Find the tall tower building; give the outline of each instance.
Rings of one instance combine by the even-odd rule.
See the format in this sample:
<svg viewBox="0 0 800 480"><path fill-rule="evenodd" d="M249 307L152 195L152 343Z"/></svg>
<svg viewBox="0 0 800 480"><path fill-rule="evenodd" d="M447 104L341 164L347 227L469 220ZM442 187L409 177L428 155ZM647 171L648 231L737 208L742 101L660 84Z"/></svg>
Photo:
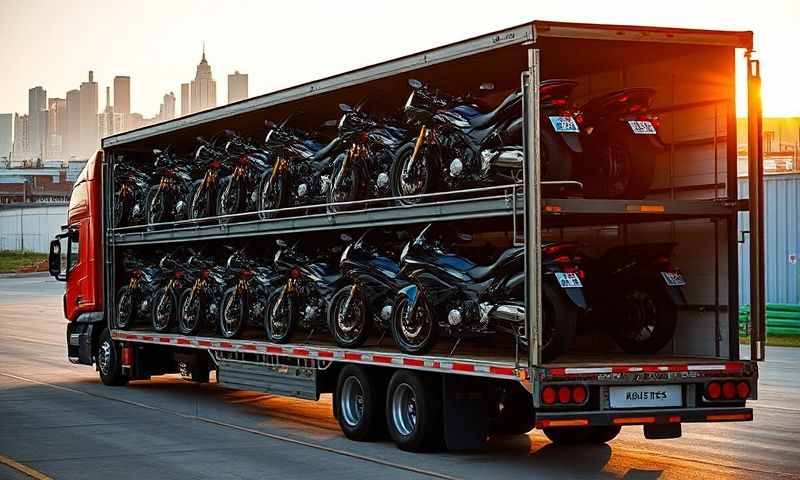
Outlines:
<svg viewBox="0 0 800 480"><path fill-rule="evenodd" d="M64 130L64 136L62 144L63 155L67 159L72 156L79 156L80 144L80 113L81 99L79 90L71 90L66 93L66 124Z"/></svg>
<svg viewBox="0 0 800 480"><path fill-rule="evenodd" d="M59 159L63 158L63 151L66 122L66 100L62 98L49 98L48 102L47 141L46 158L55 159Z"/></svg>
<svg viewBox="0 0 800 480"><path fill-rule="evenodd" d="M130 76L116 76L113 81L113 96L114 94L113 108L115 113L128 114L130 113Z"/></svg>
<svg viewBox="0 0 800 480"><path fill-rule="evenodd" d="M93 71L89 71L89 77L87 82L82 82L80 88L80 140L79 157L84 158L90 156L99 146L99 141L97 120L98 106L98 84L94 80L93 75Z"/></svg>
<svg viewBox="0 0 800 480"><path fill-rule="evenodd" d="M205 49L203 48L202 58L197 67L195 79L191 81L191 109L193 113L216 107L216 83L212 77L211 68L206 59L205 53Z"/></svg>
<svg viewBox="0 0 800 480"><path fill-rule="evenodd" d="M248 98L248 74L239 73L237 69L233 74L228 74L228 103L236 102Z"/></svg>
<svg viewBox="0 0 800 480"><path fill-rule="evenodd" d="M12 113L0 113L0 168L4 168L6 166L6 162L10 160L10 153L12 149L13 117Z"/></svg>
<svg viewBox="0 0 800 480"><path fill-rule="evenodd" d="M114 111L110 104L111 100L110 87L106 86L106 105L102 113L97 114L97 125L99 138L103 138L112 135L114 132Z"/></svg>
<svg viewBox="0 0 800 480"><path fill-rule="evenodd" d="M181 103L180 112L181 116L185 116L192 113L191 106L190 83L181 83Z"/></svg>
<svg viewBox="0 0 800 480"><path fill-rule="evenodd" d="M30 140L29 115L19 115L15 113L14 122L13 156L13 161L22 161L31 159L30 146Z"/></svg>
<svg viewBox="0 0 800 480"><path fill-rule="evenodd" d="M176 100L175 96L173 92L169 92L163 96L163 101L161 105L158 120L161 121L166 121L171 120L175 118L175 110Z"/></svg>
<svg viewBox="0 0 800 480"><path fill-rule="evenodd" d="M34 158L44 158L45 147L47 142L47 115L46 111L47 105L47 94L43 87L37 86L29 90L29 104L28 113L30 144L30 152Z"/></svg>

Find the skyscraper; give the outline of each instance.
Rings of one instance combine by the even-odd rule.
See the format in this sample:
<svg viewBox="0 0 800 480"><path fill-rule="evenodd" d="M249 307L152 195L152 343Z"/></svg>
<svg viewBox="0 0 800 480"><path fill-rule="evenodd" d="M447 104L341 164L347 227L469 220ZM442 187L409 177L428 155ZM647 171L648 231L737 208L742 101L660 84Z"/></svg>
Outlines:
<svg viewBox="0 0 800 480"><path fill-rule="evenodd" d="M15 113L14 122L13 156L13 161L22 161L31 159L30 144L30 140L29 136L30 132L29 125L29 115L19 115Z"/></svg>
<svg viewBox="0 0 800 480"><path fill-rule="evenodd" d="M181 83L181 105L180 112L181 116L189 115L191 113L191 106L190 83Z"/></svg>
<svg viewBox="0 0 800 480"><path fill-rule="evenodd" d="M47 141L46 158L55 159L61 159L63 156L63 148L67 115L66 110L66 100L61 98L49 98L48 102Z"/></svg>
<svg viewBox="0 0 800 480"><path fill-rule="evenodd" d="M99 140L97 124L98 102L98 85L93 78L93 71L89 71L89 77L87 82L82 82L80 88L80 140L79 157L84 158L90 156L99 146Z"/></svg>
<svg viewBox="0 0 800 480"><path fill-rule="evenodd" d="M43 158L47 139L47 116L46 112L47 102L47 94L43 87L37 86L29 90L29 106L28 110L30 152L34 158Z"/></svg>
<svg viewBox="0 0 800 480"><path fill-rule="evenodd" d="M238 101L248 98L248 74L239 73L238 70L233 73L228 75L228 103L232 103Z"/></svg>
<svg viewBox="0 0 800 480"><path fill-rule="evenodd" d="M160 107L160 113L159 111L158 121L166 121L171 120L175 118L175 110L176 100L175 96L173 92L169 92L163 96L163 101Z"/></svg>
<svg viewBox="0 0 800 480"><path fill-rule="evenodd" d="M130 113L130 76L115 76L113 83L113 94L114 96L113 109L115 113L128 114Z"/></svg>
<svg viewBox="0 0 800 480"><path fill-rule="evenodd" d="M11 113L2 113L0 116L0 168L5 167L5 161L10 160L10 153L12 148L13 116Z"/></svg>
<svg viewBox="0 0 800 480"><path fill-rule="evenodd" d="M191 81L191 109L193 113L216 107L216 83L212 77L211 68L206 59L205 54L205 49L203 48L202 58L197 67L195 79Z"/></svg>
<svg viewBox="0 0 800 480"><path fill-rule="evenodd" d="M106 105L103 111L97 115L97 125L99 138L103 138L112 135L114 132L114 111L110 103L111 102L110 87L106 86Z"/></svg>
<svg viewBox="0 0 800 480"><path fill-rule="evenodd" d="M79 156L80 146L80 111L81 99L79 90L71 90L66 93L66 125L64 131L64 136L62 144L62 149L64 157L68 159L72 156Z"/></svg>

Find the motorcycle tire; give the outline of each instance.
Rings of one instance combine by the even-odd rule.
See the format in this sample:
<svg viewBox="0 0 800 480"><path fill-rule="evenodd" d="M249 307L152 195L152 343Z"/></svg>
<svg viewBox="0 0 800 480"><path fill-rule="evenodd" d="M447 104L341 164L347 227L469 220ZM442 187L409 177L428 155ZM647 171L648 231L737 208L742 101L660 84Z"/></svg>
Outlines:
<svg viewBox="0 0 800 480"><path fill-rule="evenodd" d="M151 186L146 197L146 224L151 228L155 228L151 225L158 223L161 223L164 219L164 212L166 207L164 204L164 194L158 190L159 186ZM156 204L157 199L161 204Z"/></svg>
<svg viewBox="0 0 800 480"><path fill-rule="evenodd" d="M203 188L203 180L198 180L193 183L189 197L188 205L189 219L197 219L215 216L214 205L211 199L211 194L207 188L204 192L200 190ZM204 194L204 198L200 196Z"/></svg>
<svg viewBox="0 0 800 480"><path fill-rule="evenodd" d="M242 190L242 183L231 184L232 178L229 176L222 179L219 184L215 201L216 211L219 216L219 224L227 224L237 219L233 218L224 218L224 216L243 212L242 206L245 201ZM230 200L230 204L223 203Z"/></svg>
<svg viewBox="0 0 800 480"><path fill-rule="evenodd" d="M286 173L278 173L273 182L270 182L271 176L271 171L267 171L262 178L259 188L259 217L266 220L275 218L279 215L278 209L286 207L288 203L288 194Z"/></svg>
<svg viewBox="0 0 800 480"><path fill-rule="evenodd" d="M544 362L549 362L566 352L572 344L577 329L578 309L558 287L548 282L544 282L541 289L542 295L543 336L542 343L542 358Z"/></svg>
<svg viewBox="0 0 800 480"><path fill-rule="evenodd" d="M353 209L359 207L355 205L334 205L334 203L341 202L353 202L360 199L359 196L361 179L359 169L354 166L351 166L348 179L343 179L342 182L349 184L349 189L341 191L342 195L337 198L334 188L335 180L342 165L339 161L334 167L330 185L330 189L328 197L328 211L332 213L340 211Z"/></svg>
<svg viewBox="0 0 800 480"><path fill-rule="evenodd" d="M573 179L573 153L557 133L551 131L547 128L542 129L540 149L541 180L546 181L564 181Z"/></svg>
<svg viewBox="0 0 800 480"><path fill-rule="evenodd" d="M390 173L390 180L392 195L398 205L414 205L423 201L423 198L407 198L402 186L402 172L405 164L413 153L416 142L412 141L405 144L396 150L391 166ZM435 176L434 169L429 158L427 157L423 167L425 177L420 186L414 194L425 194L435 192Z"/></svg>
<svg viewBox="0 0 800 480"><path fill-rule="evenodd" d="M118 193L114 195L113 223L113 228L117 228L126 226L129 222L128 218L128 210L125 205L127 198L121 197Z"/></svg>
<svg viewBox="0 0 800 480"><path fill-rule="evenodd" d="M136 310L135 299L133 293L128 286L123 286L118 291L116 299L115 318L115 322L116 328L123 330L129 330L134 326L135 320L135 308Z"/></svg>
<svg viewBox="0 0 800 480"><path fill-rule="evenodd" d="M588 178L584 179L587 196L600 198L621 199L642 199L647 195L652 185L655 173L655 159L660 150L649 135L633 135L627 123L616 122L605 135L601 134L589 142L586 161L598 167L591 169Z"/></svg>
<svg viewBox="0 0 800 480"><path fill-rule="evenodd" d="M626 353L637 354L653 354L658 352L666 346L673 338L677 321L677 307L668 299L661 286L644 280L633 282L618 290L625 293L621 298L612 299L611 303L615 321L611 326L611 337ZM650 331L646 338L639 336L646 331ZM634 335L637 329L639 334ZM642 316L648 316L648 320Z"/></svg>
<svg viewBox="0 0 800 480"><path fill-rule="evenodd" d="M336 344L345 348L357 348L365 343L369 335L369 324L366 305L366 300L361 292L357 292L351 301L350 308L350 314L356 316L351 323L353 324L349 331L339 320L339 314L346 304L351 292L352 286L349 285L342 288L334 294L330 302L328 310L328 323L329 331L332 332Z"/></svg>
<svg viewBox="0 0 800 480"><path fill-rule="evenodd" d="M408 314L407 310L409 301L408 297L402 295L395 303L392 316L391 329L393 340L402 352L412 354L424 354L431 350L437 339L438 335L438 324L426 302L422 298L417 304L414 314L419 315L424 315L423 320L424 324L422 328L427 327L427 333L422 330L414 335L411 339L403 327L403 322ZM419 334L424 332L425 333L418 341L416 338Z"/></svg>
<svg viewBox="0 0 800 480"><path fill-rule="evenodd" d="M186 288L181 294L179 299L178 332L184 335L197 335L200 331L205 322L205 307L202 295L192 295L193 288Z"/></svg>
<svg viewBox="0 0 800 480"><path fill-rule="evenodd" d="M247 324L247 316L248 306L245 298L242 294L237 297L236 293L237 289L233 287L225 291L222 297L220 304L219 323L218 328L223 337L228 338L236 338L240 337ZM235 317L228 317L229 313Z"/></svg>
<svg viewBox="0 0 800 480"><path fill-rule="evenodd" d="M161 333L169 331L178 315L178 307L177 299L173 291L169 291L164 287L157 289L152 298L152 311L151 309L152 325L154 330ZM163 301L169 302L165 307ZM168 309L167 311L162 310L164 307ZM166 314L166 319L161 315Z"/></svg>
<svg viewBox="0 0 800 480"><path fill-rule="evenodd" d="M272 292L267 302L267 309L265 319L265 330L268 340L272 342L281 344L286 343L291 339L297 321L296 316L296 301L293 294L289 294L285 295L280 305L277 304L284 289L280 288Z"/></svg>

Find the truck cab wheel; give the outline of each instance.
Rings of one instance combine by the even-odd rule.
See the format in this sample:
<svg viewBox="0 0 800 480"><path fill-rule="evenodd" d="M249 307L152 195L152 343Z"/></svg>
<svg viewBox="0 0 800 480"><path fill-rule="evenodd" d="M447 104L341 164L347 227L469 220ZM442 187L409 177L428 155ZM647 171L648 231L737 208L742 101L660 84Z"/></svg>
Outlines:
<svg viewBox="0 0 800 480"><path fill-rule="evenodd" d="M430 451L442 446L443 429L442 408L442 395L440 382L437 377L399 369L391 378L387 389L386 408L387 424L390 436L400 449L415 452Z"/></svg>
<svg viewBox="0 0 800 480"><path fill-rule="evenodd" d="M364 441L376 439L385 431L385 416L384 407L385 381L381 382L380 377L357 365L346 365L340 372L333 398L334 415L337 419L342 431L349 440Z"/></svg>
<svg viewBox="0 0 800 480"><path fill-rule="evenodd" d="M100 336L96 356L97 367L102 383L108 386L121 386L127 384L129 379L127 376L122 374L119 354L114 343L111 338L110 333L108 329L104 329Z"/></svg>

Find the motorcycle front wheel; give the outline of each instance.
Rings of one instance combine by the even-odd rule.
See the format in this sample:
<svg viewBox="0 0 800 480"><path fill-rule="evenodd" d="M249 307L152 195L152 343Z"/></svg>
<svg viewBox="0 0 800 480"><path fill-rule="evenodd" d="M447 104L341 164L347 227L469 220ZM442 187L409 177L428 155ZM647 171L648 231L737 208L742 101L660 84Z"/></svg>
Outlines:
<svg viewBox="0 0 800 480"><path fill-rule="evenodd" d="M116 312L115 320L116 328L124 330L128 330L133 327L134 319L134 302L133 293L128 286L122 286L117 293Z"/></svg>
<svg viewBox="0 0 800 480"><path fill-rule="evenodd" d="M266 172L262 178L259 190L259 217L262 219L269 219L276 218L279 212L277 210L286 206L288 202L287 178L285 173L277 173L273 179L270 172Z"/></svg>
<svg viewBox="0 0 800 480"><path fill-rule="evenodd" d="M412 312L408 297L403 296L395 303L391 325L392 337L397 345L403 353L420 354L428 352L435 344L438 334L438 325L427 304L424 300L418 301Z"/></svg>
<svg viewBox="0 0 800 480"><path fill-rule="evenodd" d="M208 188L203 186L203 181L199 180L194 183L191 191L189 205L189 218L196 219L214 216L213 204L210 200L211 195Z"/></svg>
<svg viewBox="0 0 800 480"><path fill-rule="evenodd" d="M242 206L244 199L242 193L242 186L240 181L235 181L230 177L226 177L220 181L220 187L217 194L216 205L217 214L220 216L219 221L222 224L227 224L236 219L230 218L224 218L224 216L236 214L243 211Z"/></svg>
<svg viewBox="0 0 800 480"><path fill-rule="evenodd" d="M127 213L128 209L125 208L125 204L126 198L116 193L114 197L113 220L113 227L116 228L125 226L128 222L127 217Z"/></svg>
<svg viewBox="0 0 800 480"><path fill-rule="evenodd" d="M338 290L332 299L328 311L328 320L329 330L333 333L336 344L346 348L355 348L363 345L369 334L369 326L364 295L358 291L351 297L352 286L346 286Z"/></svg>
<svg viewBox="0 0 800 480"><path fill-rule="evenodd" d="M148 192L146 203L146 213L147 223L150 225L163 222L166 209L165 200L165 193L156 186L152 186Z"/></svg>
<svg viewBox="0 0 800 480"><path fill-rule="evenodd" d="M219 319L219 329L224 338L239 338L246 325L247 302L243 295L238 295L236 287L226 290L222 298Z"/></svg>
<svg viewBox="0 0 800 480"><path fill-rule="evenodd" d="M186 335L196 335L200 330L203 324L205 310L201 296L191 288L187 288L181 293L179 304L179 310L178 329L181 334Z"/></svg>
<svg viewBox="0 0 800 480"><path fill-rule="evenodd" d="M169 330L172 325L177 313L177 300L173 291L169 291L164 287L157 289L153 296L152 307L152 325L155 331L160 332L165 332Z"/></svg>
<svg viewBox="0 0 800 480"><path fill-rule="evenodd" d="M354 205L333 205L337 203L348 202L353 202L359 199L360 176L358 168L351 164L350 171L339 182L339 187L335 188L337 178L342 168L342 162L339 162L334 168L328 199L329 202L328 211L333 212L358 208Z"/></svg>
<svg viewBox="0 0 800 480"><path fill-rule="evenodd" d="M423 198L417 197L407 198L410 196L430 193L434 192L434 173L431 160L425 153L426 148L422 148L417 159L413 171L406 172L414 150L416 142L409 142L396 150L390 171L390 180L392 195L399 205L413 205L422 202Z"/></svg>
<svg viewBox="0 0 800 480"><path fill-rule="evenodd" d="M284 288L273 291L267 302L267 309L265 321L265 329L268 340L277 343L287 343L291 338L296 322L296 310L295 299L292 294L284 294Z"/></svg>
<svg viewBox="0 0 800 480"><path fill-rule="evenodd" d="M635 354L651 354L656 353L666 346L672 339L675 331L677 320L677 309L660 290L661 285L649 285L644 282L639 282L624 289L624 295L613 302L615 314L613 317L615 321L611 326L611 334L615 341L625 352Z"/></svg>

